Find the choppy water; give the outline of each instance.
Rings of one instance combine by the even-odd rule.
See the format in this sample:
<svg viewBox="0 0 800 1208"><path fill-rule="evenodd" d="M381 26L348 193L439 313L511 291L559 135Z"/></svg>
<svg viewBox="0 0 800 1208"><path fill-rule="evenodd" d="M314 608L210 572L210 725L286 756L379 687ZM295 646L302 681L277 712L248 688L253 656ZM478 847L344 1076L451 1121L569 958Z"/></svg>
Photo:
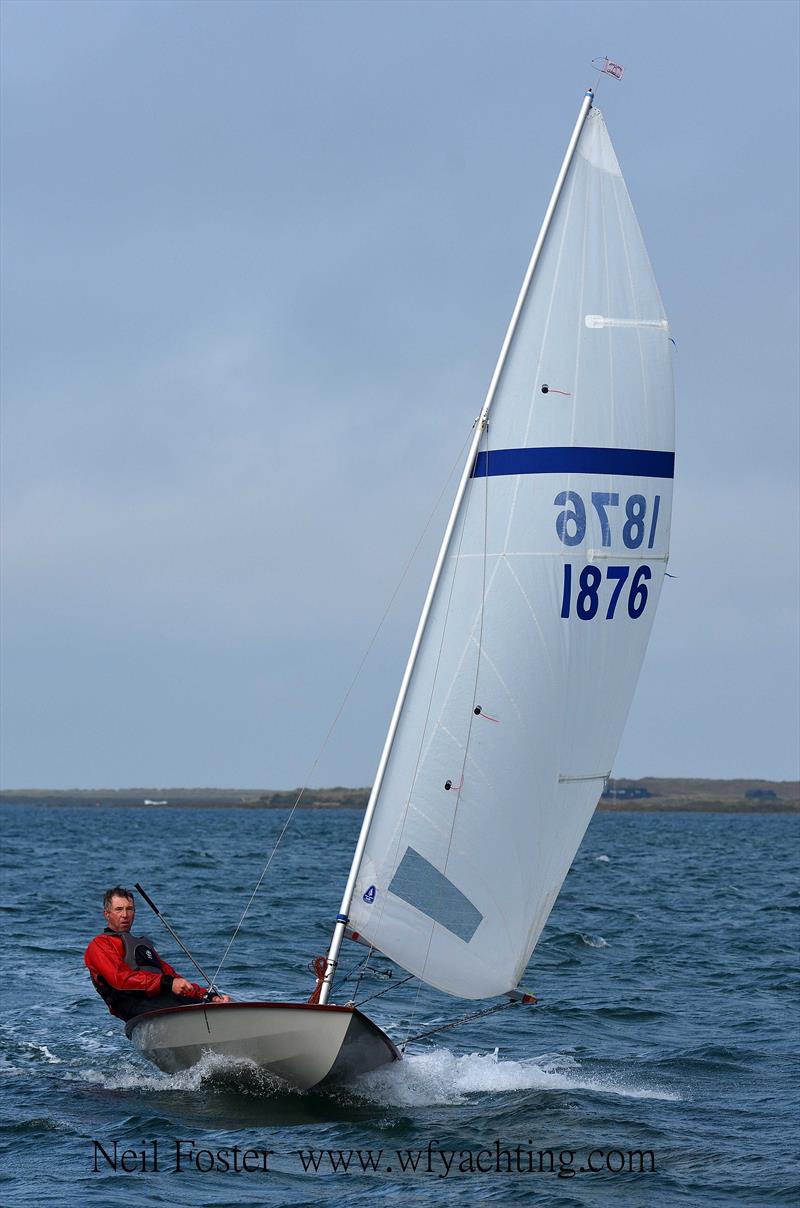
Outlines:
<svg viewBox="0 0 800 1208"><path fill-rule="evenodd" d="M796 1204L798 1195L796 1050L798 938L797 818L775 816L600 814L593 821L525 979L543 1001L534 1008L516 1007L410 1050L405 1060L346 1092L288 1093L249 1067L216 1061L177 1076L161 1075L135 1053L93 989L81 961L86 942L102 925L98 896L109 883L142 881L200 959L213 967L283 821L283 813L237 810L5 808L2 812L5 963L0 1041L0 1083L4 1099L2 1204L145 1206L176 1198L197 1205L379 1204L401 1195L423 1204L449 1203L466 1196L500 1204L534 1202L552 1205ZM361 816L348 810L301 813L267 880L221 980L236 997L305 997L314 982L305 962L325 948ZM396 989L366 1008L396 1037L462 1012L462 1004L428 990ZM175 1143L212 1153L235 1147L274 1151L249 1170L175 1168ZM190 972L156 922L142 906L137 921L181 971ZM120 1154L144 1148L147 1169L122 1170ZM116 1174L94 1146L119 1154ZM361 998L385 987L375 981L361 984ZM349 1169L331 1170L353 1151ZM151 1169L154 1140L160 1169ZM651 1151L641 1164L632 1151Z"/></svg>

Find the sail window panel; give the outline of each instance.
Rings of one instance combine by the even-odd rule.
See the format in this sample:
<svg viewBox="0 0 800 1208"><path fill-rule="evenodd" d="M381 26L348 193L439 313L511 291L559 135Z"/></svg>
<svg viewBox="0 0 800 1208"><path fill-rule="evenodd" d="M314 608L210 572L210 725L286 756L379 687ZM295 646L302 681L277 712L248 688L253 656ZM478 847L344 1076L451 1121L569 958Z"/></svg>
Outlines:
<svg viewBox="0 0 800 1208"><path fill-rule="evenodd" d="M399 898L387 895L382 914L363 918L361 908L355 904L359 924L356 930L403 968L440 990L468 999L492 997L515 987L518 978L515 951L508 945L506 934L495 926L487 930L485 925L476 931L468 948L455 934L421 915L419 911ZM499 899L492 903L494 916L500 903Z"/></svg>
<svg viewBox="0 0 800 1208"><path fill-rule="evenodd" d="M465 943L469 943L483 919L482 914L466 896L445 876L418 852L408 846L389 886L389 892L402 899L454 934Z"/></svg>

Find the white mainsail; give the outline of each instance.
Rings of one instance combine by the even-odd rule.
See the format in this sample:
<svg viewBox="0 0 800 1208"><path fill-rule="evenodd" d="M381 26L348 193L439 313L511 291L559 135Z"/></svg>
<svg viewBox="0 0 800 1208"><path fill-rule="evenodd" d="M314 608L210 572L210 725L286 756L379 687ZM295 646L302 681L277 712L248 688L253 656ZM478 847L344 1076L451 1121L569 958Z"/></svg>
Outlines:
<svg viewBox="0 0 800 1208"><path fill-rule="evenodd" d="M601 113L588 112L505 357L474 468L460 506L376 800L349 912L350 925L361 937L429 984L464 998L487 998L515 989L561 887L612 766L647 645L668 556L674 438L671 347L667 323L639 228Z"/></svg>

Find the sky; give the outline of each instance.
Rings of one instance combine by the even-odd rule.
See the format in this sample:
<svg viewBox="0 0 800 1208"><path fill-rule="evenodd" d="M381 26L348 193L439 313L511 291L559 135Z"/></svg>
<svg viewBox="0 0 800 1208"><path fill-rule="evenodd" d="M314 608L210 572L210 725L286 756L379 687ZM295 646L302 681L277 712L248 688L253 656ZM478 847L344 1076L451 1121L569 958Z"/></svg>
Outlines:
<svg viewBox="0 0 800 1208"><path fill-rule="evenodd" d="M2 786L10 787L366 785L371 782L472 421L480 408L563 151L597 55L625 65L621 83L604 77L597 93L644 233L676 342L677 462L670 571L615 771L615 776L798 777L798 6L788 2L454 2L158 3L2 2L2 204ZM411 552L433 513L421 545L329 741L322 744Z"/></svg>

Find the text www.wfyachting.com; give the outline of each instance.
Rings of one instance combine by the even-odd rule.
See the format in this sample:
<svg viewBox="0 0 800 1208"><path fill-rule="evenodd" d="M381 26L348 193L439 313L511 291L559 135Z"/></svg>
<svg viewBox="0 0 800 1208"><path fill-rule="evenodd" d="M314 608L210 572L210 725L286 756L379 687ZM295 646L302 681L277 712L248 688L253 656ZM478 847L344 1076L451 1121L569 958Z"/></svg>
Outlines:
<svg viewBox="0 0 800 1208"><path fill-rule="evenodd" d="M457 1175L549 1175L566 1179L581 1174L656 1174L655 1151L597 1147L586 1152L564 1148L536 1149L529 1138L527 1145L510 1145L498 1139L479 1149L448 1149L435 1139L422 1148L392 1149L301 1149L278 1154L273 1150L258 1147L244 1148L236 1145L213 1149L198 1145L194 1140L172 1139L151 1139L138 1148L124 1148L116 1141L106 1143L94 1140L92 1172L139 1173L195 1173L271 1174L270 1158L277 1157L283 1169L287 1159L295 1159L303 1173L346 1175L373 1173L398 1174L443 1179Z"/></svg>
<svg viewBox="0 0 800 1208"><path fill-rule="evenodd" d="M330 1171L337 1173L377 1171L429 1176L444 1179L453 1174L553 1174L563 1179L589 1173L656 1173L655 1152L650 1150L592 1149L584 1155L569 1149L533 1149L531 1140L527 1145L506 1146L497 1139L488 1148L464 1150L441 1148L437 1140L420 1149L376 1150L299 1150L298 1156L305 1171L319 1173Z"/></svg>

